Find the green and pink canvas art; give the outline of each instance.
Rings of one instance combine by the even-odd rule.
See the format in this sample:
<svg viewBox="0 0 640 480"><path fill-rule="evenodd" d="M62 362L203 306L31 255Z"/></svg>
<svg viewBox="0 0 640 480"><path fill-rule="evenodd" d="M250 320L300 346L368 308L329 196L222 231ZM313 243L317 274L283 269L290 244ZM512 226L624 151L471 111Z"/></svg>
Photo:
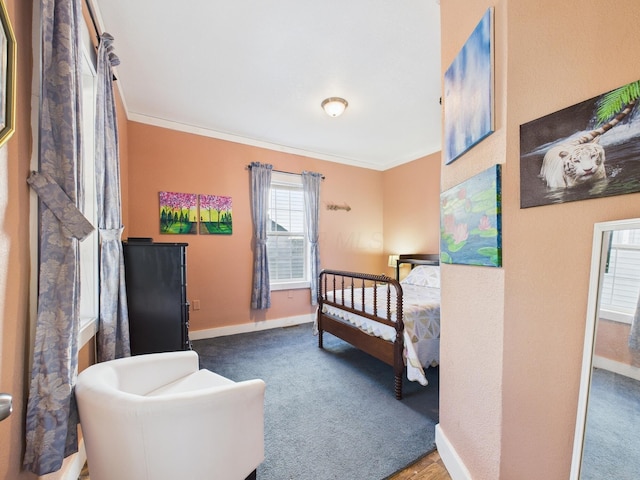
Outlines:
<svg viewBox="0 0 640 480"><path fill-rule="evenodd" d="M197 234L198 214L197 194L170 192L160 192L160 234Z"/></svg>
<svg viewBox="0 0 640 480"><path fill-rule="evenodd" d="M200 218L200 234L232 234L232 197L226 196L211 195L199 194Z"/></svg>
<svg viewBox="0 0 640 480"><path fill-rule="evenodd" d="M204 235L217 234L228 235L232 234L232 197L226 196L170 192L159 192L160 206L160 234L195 234L199 233Z"/></svg>

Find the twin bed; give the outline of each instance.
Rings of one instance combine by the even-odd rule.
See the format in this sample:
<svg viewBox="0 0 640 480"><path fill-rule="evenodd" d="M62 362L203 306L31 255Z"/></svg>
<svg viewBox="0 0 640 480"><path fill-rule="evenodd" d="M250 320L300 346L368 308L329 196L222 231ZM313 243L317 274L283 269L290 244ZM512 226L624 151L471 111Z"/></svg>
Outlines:
<svg viewBox="0 0 640 480"><path fill-rule="evenodd" d="M397 399L402 399L402 385L405 368L408 379L427 385L424 368L438 365L439 359L440 315L440 282L439 259L437 254L400 255L397 263L395 279L382 275L375 275L334 270L324 270L319 274L318 309L315 325L318 336L319 347L323 349L323 333L327 332L392 366L394 373L394 392ZM405 264L411 265L411 271L403 280L399 280L400 267Z"/></svg>

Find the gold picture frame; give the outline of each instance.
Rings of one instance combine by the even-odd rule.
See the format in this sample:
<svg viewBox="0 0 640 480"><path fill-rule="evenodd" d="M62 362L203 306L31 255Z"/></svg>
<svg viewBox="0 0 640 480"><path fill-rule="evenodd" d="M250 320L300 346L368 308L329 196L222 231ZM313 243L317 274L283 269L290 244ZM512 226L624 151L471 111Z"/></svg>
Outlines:
<svg viewBox="0 0 640 480"><path fill-rule="evenodd" d="M0 146L4 145L14 132L15 128L15 97L16 75L16 41L4 1L0 0Z"/></svg>

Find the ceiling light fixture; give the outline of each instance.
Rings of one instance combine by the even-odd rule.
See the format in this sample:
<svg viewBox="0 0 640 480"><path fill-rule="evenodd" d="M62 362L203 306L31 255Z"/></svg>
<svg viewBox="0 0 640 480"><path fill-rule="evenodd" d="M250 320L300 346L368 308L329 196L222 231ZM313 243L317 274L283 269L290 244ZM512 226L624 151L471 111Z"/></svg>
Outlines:
<svg viewBox="0 0 640 480"><path fill-rule="evenodd" d="M348 103L345 99L337 97L331 97L324 100L321 104L322 107L327 114L332 117L337 117L341 115L347 107Z"/></svg>

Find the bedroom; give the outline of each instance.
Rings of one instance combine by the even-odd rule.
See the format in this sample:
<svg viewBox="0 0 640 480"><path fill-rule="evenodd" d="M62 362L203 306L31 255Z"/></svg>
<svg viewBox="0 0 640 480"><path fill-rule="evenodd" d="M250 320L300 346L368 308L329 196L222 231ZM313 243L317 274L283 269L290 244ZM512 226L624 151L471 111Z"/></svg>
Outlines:
<svg viewBox="0 0 640 480"><path fill-rule="evenodd" d="M518 125L639 77L636 65L625 60L640 47L640 39L631 22L619 22L619 16L603 14L600 2L575 3L528 0L497 3L497 132L455 164L441 168L438 159L426 158L380 173L304 158L287 156L132 123L123 132L123 146L128 146L123 168L129 170L124 183L126 236L147 235L147 228L157 228L156 208L145 199L163 189L201 193L227 194L212 184L196 185L197 174L168 185L175 172L175 157L209 159L213 150L235 166L217 175L243 187L248 180L244 166L252 160L267 161L284 170L299 171L307 167L328 176L322 191L327 201L350 204L352 211L323 212L329 233L344 229L345 234L330 236L323 259L334 259L341 269L387 270L384 254L427 250L437 244L437 231L429 239L422 226L437 221L437 203L430 213L418 208L409 192L424 192L421 180L434 181L428 188L450 187L496 162L505 162L505 266L500 270L459 267L446 270L450 296L444 299L447 317L445 364L450 361L442 392L441 424L474 478L540 478L540 458L545 459L543 477L566 479L569 469L584 320L592 230L594 222L639 216L638 194L525 210L518 210ZM2 271L7 280L0 326L3 333L1 390L17 392L16 413L21 410L24 384L28 302L28 231L21 219L28 218L28 191L24 183L30 164L30 93L22 89L18 97L18 131L2 151L5 160L1 175L11 200L4 203L7 252L2 254ZM443 65L449 62L488 3L470 8L466 1L443 2ZM9 0L7 4L21 45L18 78L26 86L30 78L31 10L23 1ZM2 443L11 446L0 462L4 478L31 478L19 472L22 430L18 417L2 424ZM248 308L241 297L207 304L206 291L193 291L195 284L189 291L202 302L201 316L194 314L194 329L215 328L204 322L205 308L238 320ZM279 292L273 316L250 315L252 321L309 314L308 294ZM241 259L249 246L227 240L225 255L210 270L230 272L237 278L248 275L250 266ZM615 4L629 19L640 16L637 1L627 0ZM174 150L166 149L137 163L156 142L170 144ZM600 38L625 38L625 48L616 48ZM158 176L160 184L146 187L151 172ZM354 192L351 177L359 174ZM406 237L419 244L403 245ZM478 284L487 287L481 292L475 291ZM546 64L553 74L539 69ZM566 18L580 19L568 25ZM595 40L592 31L600 32Z"/></svg>

